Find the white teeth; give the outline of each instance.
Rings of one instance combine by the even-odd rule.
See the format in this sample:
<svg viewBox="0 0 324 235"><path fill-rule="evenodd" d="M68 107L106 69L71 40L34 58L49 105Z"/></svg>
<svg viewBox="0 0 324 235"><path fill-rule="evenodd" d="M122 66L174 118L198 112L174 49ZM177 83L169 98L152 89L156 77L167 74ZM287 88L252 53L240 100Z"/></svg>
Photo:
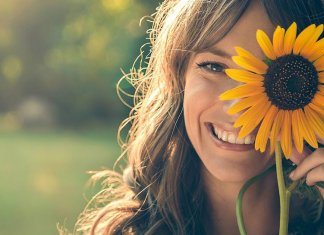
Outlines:
<svg viewBox="0 0 324 235"><path fill-rule="evenodd" d="M236 144L244 144L244 137L243 139L241 138L237 138L236 140Z"/></svg>
<svg viewBox="0 0 324 235"><path fill-rule="evenodd" d="M220 139L221 139L226 142L228 142L234 144L253 144L255 140L255 136L251 135L249 135L242 139L243 138L238 138L238 136L236 134L228 132L223 130L219 130L215 127L213 127L215 135Z"/></svg>
<svg viewBox="0 0 324 235"><path fill-rule="evenodd" d="M218 133L216 132L215 132L218 136L219 139L221 139L222 135L222 131L220 129Z"/></svg>
<svg viewBox="0 0 324 235"><path fill-rule="evenodd" d="M227 141L228 135L228 133L224 131L223 131L221 139L224 141Z"/></svg>
<svg viewBox="0 0 324 235"><path fill-rule="evenodd" d="M228 135L228 139L226 140L230 143L233 143L233 145L236 141L236 136L235 135L231 133L231 134Z"/></svg>
<svg viewBox="0 0 324 235"><path fill-rule="evenodd" d="M244 144L250 144L251 142L251 136L246 136L244 139Z"/></svg>

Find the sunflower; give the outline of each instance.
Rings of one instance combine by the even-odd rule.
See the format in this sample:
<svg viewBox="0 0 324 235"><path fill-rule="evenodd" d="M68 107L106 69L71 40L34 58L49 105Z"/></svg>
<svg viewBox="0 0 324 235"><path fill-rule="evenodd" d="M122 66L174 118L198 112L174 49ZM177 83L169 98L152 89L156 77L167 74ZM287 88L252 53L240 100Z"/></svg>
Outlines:
<svg viewBox="0 0 324 235"><path fill-rule="evenodd" d="M234 127L241 127L238 137L243 138L258 127L255 143L255 149L264 152L270 138L270 152L273 153L277 139L280 138L280 145L285 156L289 159L294 144L298 152L303 152L304 140L314 148L318 148L316 135L324 138L324 38L319 39L323 31L323 24L317 26L313 24L305 28L297 37L297 25L294 21L287 30L279 26L275 29L272 42L265 32L257 29L256 36L257 41L267 59L263 60L256 57L248 51L239 47L234 47L238 55L231 57L233 61L243 69L225 69L226 74L232 79L243 83L243 84L220 95L221 100L241 99L226 112L233 114L243 112L234 123Z"/></svg>

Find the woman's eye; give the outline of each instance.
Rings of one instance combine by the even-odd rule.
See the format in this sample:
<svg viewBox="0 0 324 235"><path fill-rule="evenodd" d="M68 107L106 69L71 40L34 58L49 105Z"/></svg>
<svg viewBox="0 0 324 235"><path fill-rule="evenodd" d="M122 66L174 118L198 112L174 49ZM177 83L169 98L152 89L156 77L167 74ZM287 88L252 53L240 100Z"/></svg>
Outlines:
<svg viewBox="0 0 324 235"><path fill-rule="evenodd" d="M225 67L224 66L224 65L218 63L212 62L205 62L201 63L197 64L197 65L199 68L207 70L213 72L224 72Z"/></svg>

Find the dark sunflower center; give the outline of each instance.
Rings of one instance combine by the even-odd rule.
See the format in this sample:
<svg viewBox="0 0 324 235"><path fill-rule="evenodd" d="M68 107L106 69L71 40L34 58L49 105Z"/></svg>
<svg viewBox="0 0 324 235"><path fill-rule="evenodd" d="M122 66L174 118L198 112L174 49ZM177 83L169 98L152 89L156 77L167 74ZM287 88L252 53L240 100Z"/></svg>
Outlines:
<svg viewBox="0 0 324 235"><path fill-rule="evenodd" d="M277 59L271 63L265 76L264 82L265 90L271 102L279 108L286 110L294 110L300 108L302 108L310 102L316 93L318 84L318 75L316 69L311 62L301 56L295 55L287 55Z"/></svg>

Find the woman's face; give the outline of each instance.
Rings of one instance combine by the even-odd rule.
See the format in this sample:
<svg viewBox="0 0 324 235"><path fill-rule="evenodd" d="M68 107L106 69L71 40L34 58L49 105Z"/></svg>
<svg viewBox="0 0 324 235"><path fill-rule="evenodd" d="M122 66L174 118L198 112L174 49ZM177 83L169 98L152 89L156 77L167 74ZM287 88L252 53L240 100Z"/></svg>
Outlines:
<svg viewBox="0 0 324 235"><path fill-rule="evenodd" d="M237 139L239 128L234 128L233 124L239 115L232 116L226 113L227 109L237 101L228 101L224 102L219 100L219 95L225 91L239 85L239 83L227 77L223 70L226 68L240 68L231 60L231 56L236 55L234 47L239 46L248 50L258 57L264 59L264 56L256 40L256 33L257 29L263 29L268 35L272 35L274 28L265 11L258 1L252 1L251 5L247 9L240 19L225 37L208 50L193 54L190 59L185 78L186 83L184 97L184 116L186 129L191 142L202 162L206 173L213 176L222 181L243 181L259 173L274 163L274 160L267 151L262 154L254 149L254 142L256 131L243 139Z"/></svg>

